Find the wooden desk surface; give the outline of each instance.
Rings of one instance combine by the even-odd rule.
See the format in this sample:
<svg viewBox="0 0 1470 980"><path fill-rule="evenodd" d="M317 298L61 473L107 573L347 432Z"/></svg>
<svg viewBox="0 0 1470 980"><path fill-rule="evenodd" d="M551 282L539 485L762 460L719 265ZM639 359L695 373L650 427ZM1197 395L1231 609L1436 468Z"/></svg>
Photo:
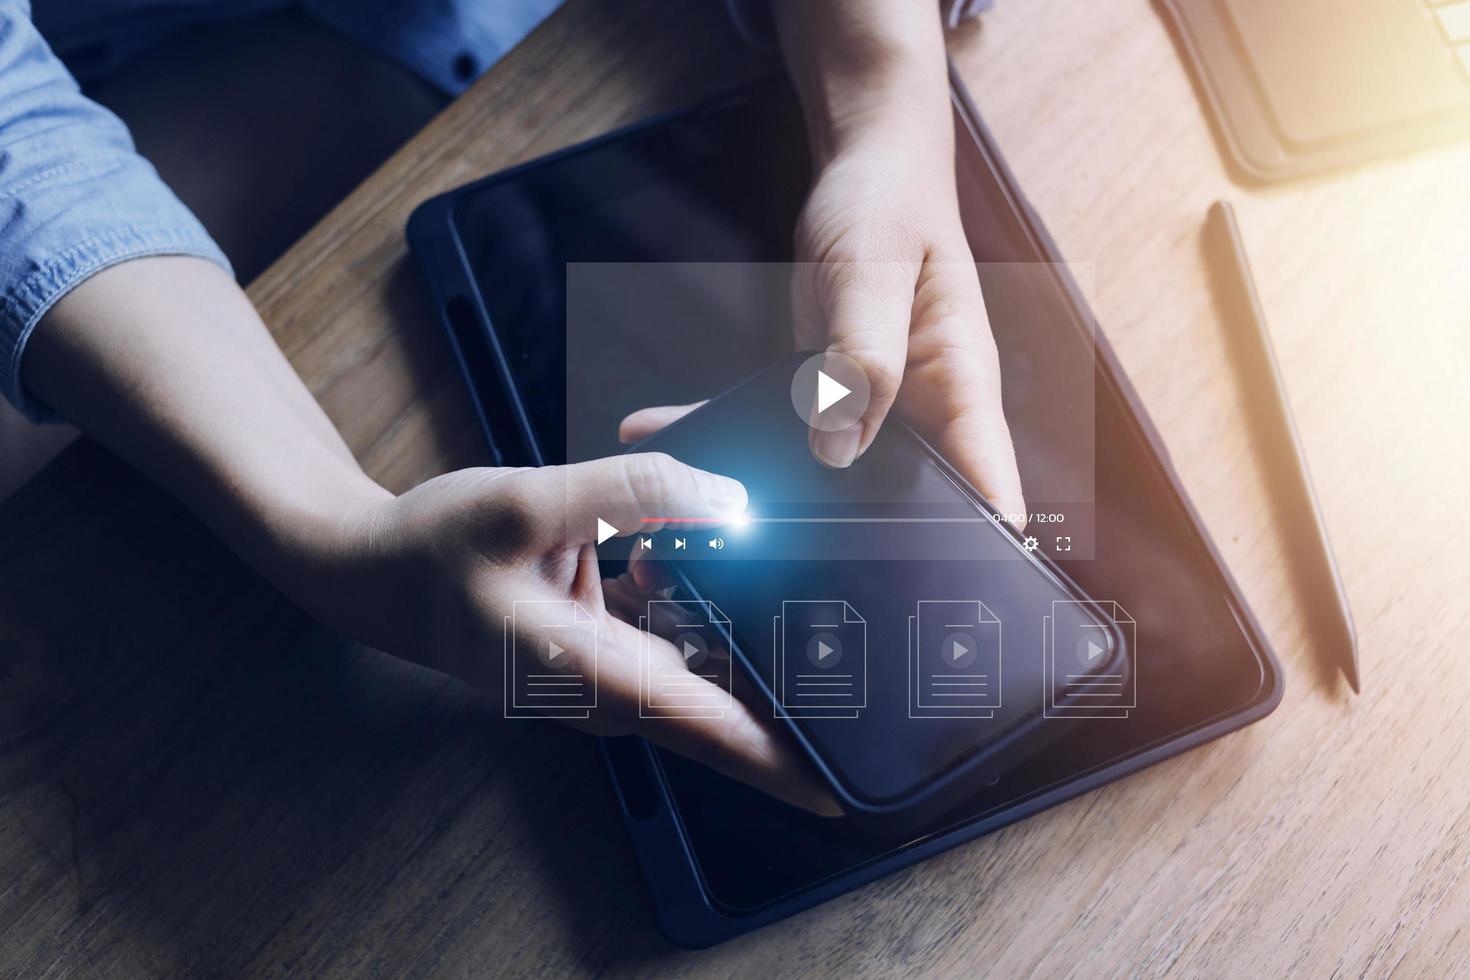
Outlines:
<svg viewBox="0 0 1470 980"><path fill-rule="evenodd" d="M1286 665L1287 699L1267 721L790 920L701 954L678 951L659 939L591 742L557 726L504 724L489 698L325 634L249 573L166 496L88 443L74 448L0 513L0 969L5 975L648 972L1033 973L1341 974L1462 973L1470 968L1470 656L1470 457L1469 144L1275 189L1233 187L1169 33L1148 1L1006 0L953 41L953 53L1000 145L1067 256L1096 265L1095 305L1198 505ZM359 189L250 289L281 344L373 474L397 490L478 457L470 410L406 256L401 229L412 206L435 192L731 84L748 68L721 21L719 5L572 2ZM1366 692L1357 699L1322 674L1300 623L1210 306L1196 237L1208 203L1222 195L1235 201L1360 627Z"/></svg>

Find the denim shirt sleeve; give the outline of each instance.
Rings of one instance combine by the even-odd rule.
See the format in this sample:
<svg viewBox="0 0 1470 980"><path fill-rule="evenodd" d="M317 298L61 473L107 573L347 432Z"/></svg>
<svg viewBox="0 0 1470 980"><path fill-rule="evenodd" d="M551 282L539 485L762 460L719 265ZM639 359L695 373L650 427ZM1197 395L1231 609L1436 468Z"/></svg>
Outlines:
<svg viewBox="0 0 1470 980"><path fill-rule="evenodd" d="M0 393L32 420L55 418L46 408L27 396L21 385L21 364L27 340L46 311L71 289L101 269L130 259L160 254L191 255L209 259L228 269L230 264L195 217L160 180L152 165L136 153L128 131L117 117L87 98L32 25L29 0L0 0Z"/></svg>

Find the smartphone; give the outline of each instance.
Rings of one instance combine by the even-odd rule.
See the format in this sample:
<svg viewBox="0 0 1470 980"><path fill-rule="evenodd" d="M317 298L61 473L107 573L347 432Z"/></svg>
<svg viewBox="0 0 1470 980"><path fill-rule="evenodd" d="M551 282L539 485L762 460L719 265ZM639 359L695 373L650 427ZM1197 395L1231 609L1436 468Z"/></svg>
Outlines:
<svg viewBox="0 0 1470 980"><path fill-rule="evenodd" d="M988 502L928 444L893 414L866 453L847 470L828 469L813 459L806 422L794 411L790 389L795 371L808 355L797 354L724 393L631 450L665 452L691 465L739 479L750 494L747 514L720 526L679 522L634 542L670 565L686 602L714 604L729 652L757 693L758 709L792 734L850 816L927 820L965 799L1065 731L1074 718L1129 700L1128 640L1122 626L998 516Z"/></svg>

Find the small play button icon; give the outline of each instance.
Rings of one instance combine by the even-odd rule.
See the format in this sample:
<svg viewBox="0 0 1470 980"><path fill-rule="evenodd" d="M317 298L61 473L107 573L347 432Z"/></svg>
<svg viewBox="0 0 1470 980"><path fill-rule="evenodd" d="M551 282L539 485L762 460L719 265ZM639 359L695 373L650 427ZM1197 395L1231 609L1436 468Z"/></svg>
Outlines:
<svg viewBox="0 0 1470 980"><path fill-rule="evenodd" d="M869 403L871 388L865 372L856 360L840 353L826 352L807 357L794 372L790 388L792 405L797 414L813 429L832 432L848 429L862 419Z"/></svg>
<svg viewBox="0 0 1470 980"><path fill-rule="evenodd" d="M1105 657L1109 648L1107 643L1101 638L1091 635L1085 635L1079 639L1076 648L1076 654L1079 661L1084 667L1090 668L1096 665Z"/></svg>
<svg viewBox="0 0 1470 980"><path fill-rule="evenodd" d="M687 669L696 671L707 659L709 651L707 642L703 636L694 632L684 632L674 637L674 647L680 654Z"/></svg>
<svg viewBox="0 0 1470 980"><path fill-rule="evenodd" d="M840 638L829 632L818 632L810 637L807 643L806 652L808 662L821 669L829 669L837 665L842 659L842 644Z"/></svg>
<svg viewBox="0 0 1470 980"><path fill-rule="evenodd" d="M545 667L557 669L563 666L568 650L554 639L548 637L539 646L537 650L538 658Z"/></svg>
<svg viewBox="0 0 1470 980"><path fill-rule="evenodd" d="M946 667L958 670L968 668L974 664L978 655L978 647L975 638L968 633L956 633L948 634L942 642L940 649L941 660Z"/></svg>
<svg viewBox="0 0 1470 980"><path fill-rule="evenodd" d="M615 536L619 533L618 529L602 518L597 518L596 544L600 545L610 538Z"/></svg>

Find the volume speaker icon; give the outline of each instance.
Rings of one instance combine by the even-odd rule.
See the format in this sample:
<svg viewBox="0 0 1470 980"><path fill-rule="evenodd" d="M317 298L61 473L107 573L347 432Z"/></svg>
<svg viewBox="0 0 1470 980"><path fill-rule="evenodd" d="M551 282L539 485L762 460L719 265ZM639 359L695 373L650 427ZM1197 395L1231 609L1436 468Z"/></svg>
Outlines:
<svg viewBox="0 0 1470 980"><path fill-rule="evenodd" d="M725 545L723 538L719 537L713 537L707 543L709 548L716 550L720 550L724 549Z"/></svg>

